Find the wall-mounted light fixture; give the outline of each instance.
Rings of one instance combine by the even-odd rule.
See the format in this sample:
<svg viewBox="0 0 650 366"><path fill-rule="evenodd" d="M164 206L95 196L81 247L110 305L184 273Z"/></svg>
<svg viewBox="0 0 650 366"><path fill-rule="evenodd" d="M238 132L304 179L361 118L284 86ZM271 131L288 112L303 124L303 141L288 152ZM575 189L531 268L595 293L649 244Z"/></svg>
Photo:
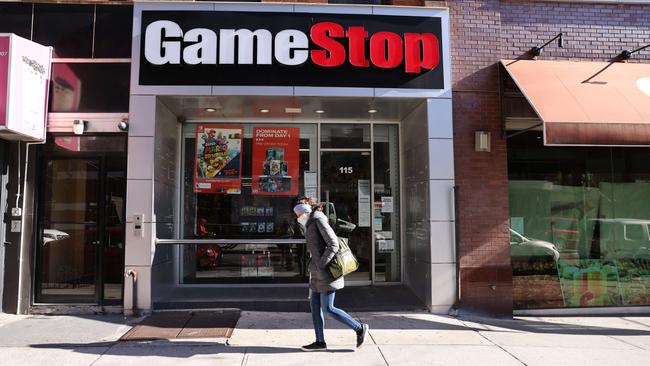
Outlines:
<svg viewBox="0 0 650 366"><path fill-rule="evenodd" d="M545 47L549 44L557 39L558 39L558 47L562 49L564 44L563 39L563 33L560 33L553 38L545 43L541 46L537 47L532 47L528 52L534 56L539 56L541 53L544 47Z"/></svg>
<svg viewBox="0 0 650 366"><path fill-rule="evenodd" d="M650 47L650 44L649 44L642 47L636 49L632 51L624 50L617 56L620 60L626 60L630 59L631 55L647 48Z"/></svg>
<svg viewBox="0 0 650 366"><path fill-rule="evenodd" d="M475 131L475 151L480 152L490 152L491 150L491 132L487 131Z"/></svg>
<svg viewBox="0 0 650 366"><path fill-rule="evenodd" d="M73 123L73 133L76 135L83 135L87 128L88 121L84 120L74 120Z"/></svg>

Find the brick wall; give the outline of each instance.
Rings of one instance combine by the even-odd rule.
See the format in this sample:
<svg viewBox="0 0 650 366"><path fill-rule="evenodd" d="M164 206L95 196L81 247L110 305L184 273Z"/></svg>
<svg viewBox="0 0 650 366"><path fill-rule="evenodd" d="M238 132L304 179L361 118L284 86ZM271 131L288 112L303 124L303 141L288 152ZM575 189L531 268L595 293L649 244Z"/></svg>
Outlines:
<svg viewBox="0 0 650 366"><path fill-rule="evenodd" d="M559 49L556 43L547 46L539 59L551 59L607 61L625 49L632 50L650 42L650 6L582 3L564 3L517 0L456 0L452 1L426 1L429 5L450 7L456 181L460 189L459 201L461 297L461 310L481 312L496 316L509 316L512 311L512 280L509 251L508 216L507 155L500 114L498 59L522 57L531 47L542 44L560 32L565 32L565 48ZM493 150L489 153L474 152L474 133L477 129L491 131ZM632 56L631 62L650 62L650 50Z"/></svg>

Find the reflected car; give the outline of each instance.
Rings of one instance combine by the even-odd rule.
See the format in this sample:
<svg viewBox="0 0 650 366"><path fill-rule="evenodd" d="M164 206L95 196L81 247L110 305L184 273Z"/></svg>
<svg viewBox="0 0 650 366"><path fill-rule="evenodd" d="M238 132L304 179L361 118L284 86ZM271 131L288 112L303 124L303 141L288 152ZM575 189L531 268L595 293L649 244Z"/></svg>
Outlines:
<svg viewBox="0 0 650 366"><path fill-rule="evenodd" d="M605 258L650 258L650 220L623 218L618 218L614 219L592 219L589 221L596 221L599 225L600 246Z"/></svg>
<svg viewBox="0 0 650 366"><path fill-rule="evenodd" d="M514 230L510 228L510 247L511 257L522 257L535 258L552 257L555 262L559 259L560 254L554 244L549 242L535 239L530 239L520 234Z"/></svg>
<svg viewBox="0 0 650 366"><path fill-rule="evenodd" d="M41 244L45 245L51 242L56 241L62 240L70 237L71 236L67 233L63 232L59 230L53 229L44 229L43 232L43 243Z"/></svg>

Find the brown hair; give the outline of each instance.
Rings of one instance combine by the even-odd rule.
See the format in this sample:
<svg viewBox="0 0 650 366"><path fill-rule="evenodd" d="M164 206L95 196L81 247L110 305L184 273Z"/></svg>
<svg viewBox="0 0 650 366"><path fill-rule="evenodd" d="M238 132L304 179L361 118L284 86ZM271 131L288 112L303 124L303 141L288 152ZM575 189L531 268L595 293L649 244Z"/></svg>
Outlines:
<svg viewBox="0 0 650 366"><path fill-rule="evenodd" d="M313 211L322 211L323 209L323 204L318 202L313 198L311 197L304 196L299 198L297 202L301 204L307 204L311 206Z"/></svg>

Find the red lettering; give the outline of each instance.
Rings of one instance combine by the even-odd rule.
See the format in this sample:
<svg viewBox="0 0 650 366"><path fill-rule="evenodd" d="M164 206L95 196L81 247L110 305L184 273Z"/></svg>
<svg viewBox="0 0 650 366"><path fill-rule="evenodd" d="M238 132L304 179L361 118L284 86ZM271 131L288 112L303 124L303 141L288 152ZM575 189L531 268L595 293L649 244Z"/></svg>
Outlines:
<svg viewBox="0 0 650 366"><path fill-rule="evenodd" d="M368 36L368 34L363 26L349 26L346 35L349 41L349 59L350 63L354 66L363 67L368 67L369 63L365 56L365 40Z"/></svg>
<svg viewBox="0 0 650 366"><path fill-rule="evenodd" d="M331 22L322 22L313 25L310 30L310 36L312 41L318 46L323 48L323 50L312 50L311 55L312 61L319 66L330 67L336 67L341 65L345 62L346 54L344 46L331 38L339 38L344 36L344 30L341 25Z"/></svg>
<svg viewBox="0 0 650 366"><path fill-rule="evenodd" d="M394 68L400 65L403 59L403 43L401 37L395 33L391 32L378 32L373 35L370 40L370 57L373 64L378 67L383 68Z"/></svg>
<svg viewBox="0 0 650 366"><path fill-rule="evenodd" d="M405 71L408 73L420 73L422 68L427 69L434 69L439 63L439 45L437 37L429 33L422 34L408 33L404 33L405 53Z"/></svg>

